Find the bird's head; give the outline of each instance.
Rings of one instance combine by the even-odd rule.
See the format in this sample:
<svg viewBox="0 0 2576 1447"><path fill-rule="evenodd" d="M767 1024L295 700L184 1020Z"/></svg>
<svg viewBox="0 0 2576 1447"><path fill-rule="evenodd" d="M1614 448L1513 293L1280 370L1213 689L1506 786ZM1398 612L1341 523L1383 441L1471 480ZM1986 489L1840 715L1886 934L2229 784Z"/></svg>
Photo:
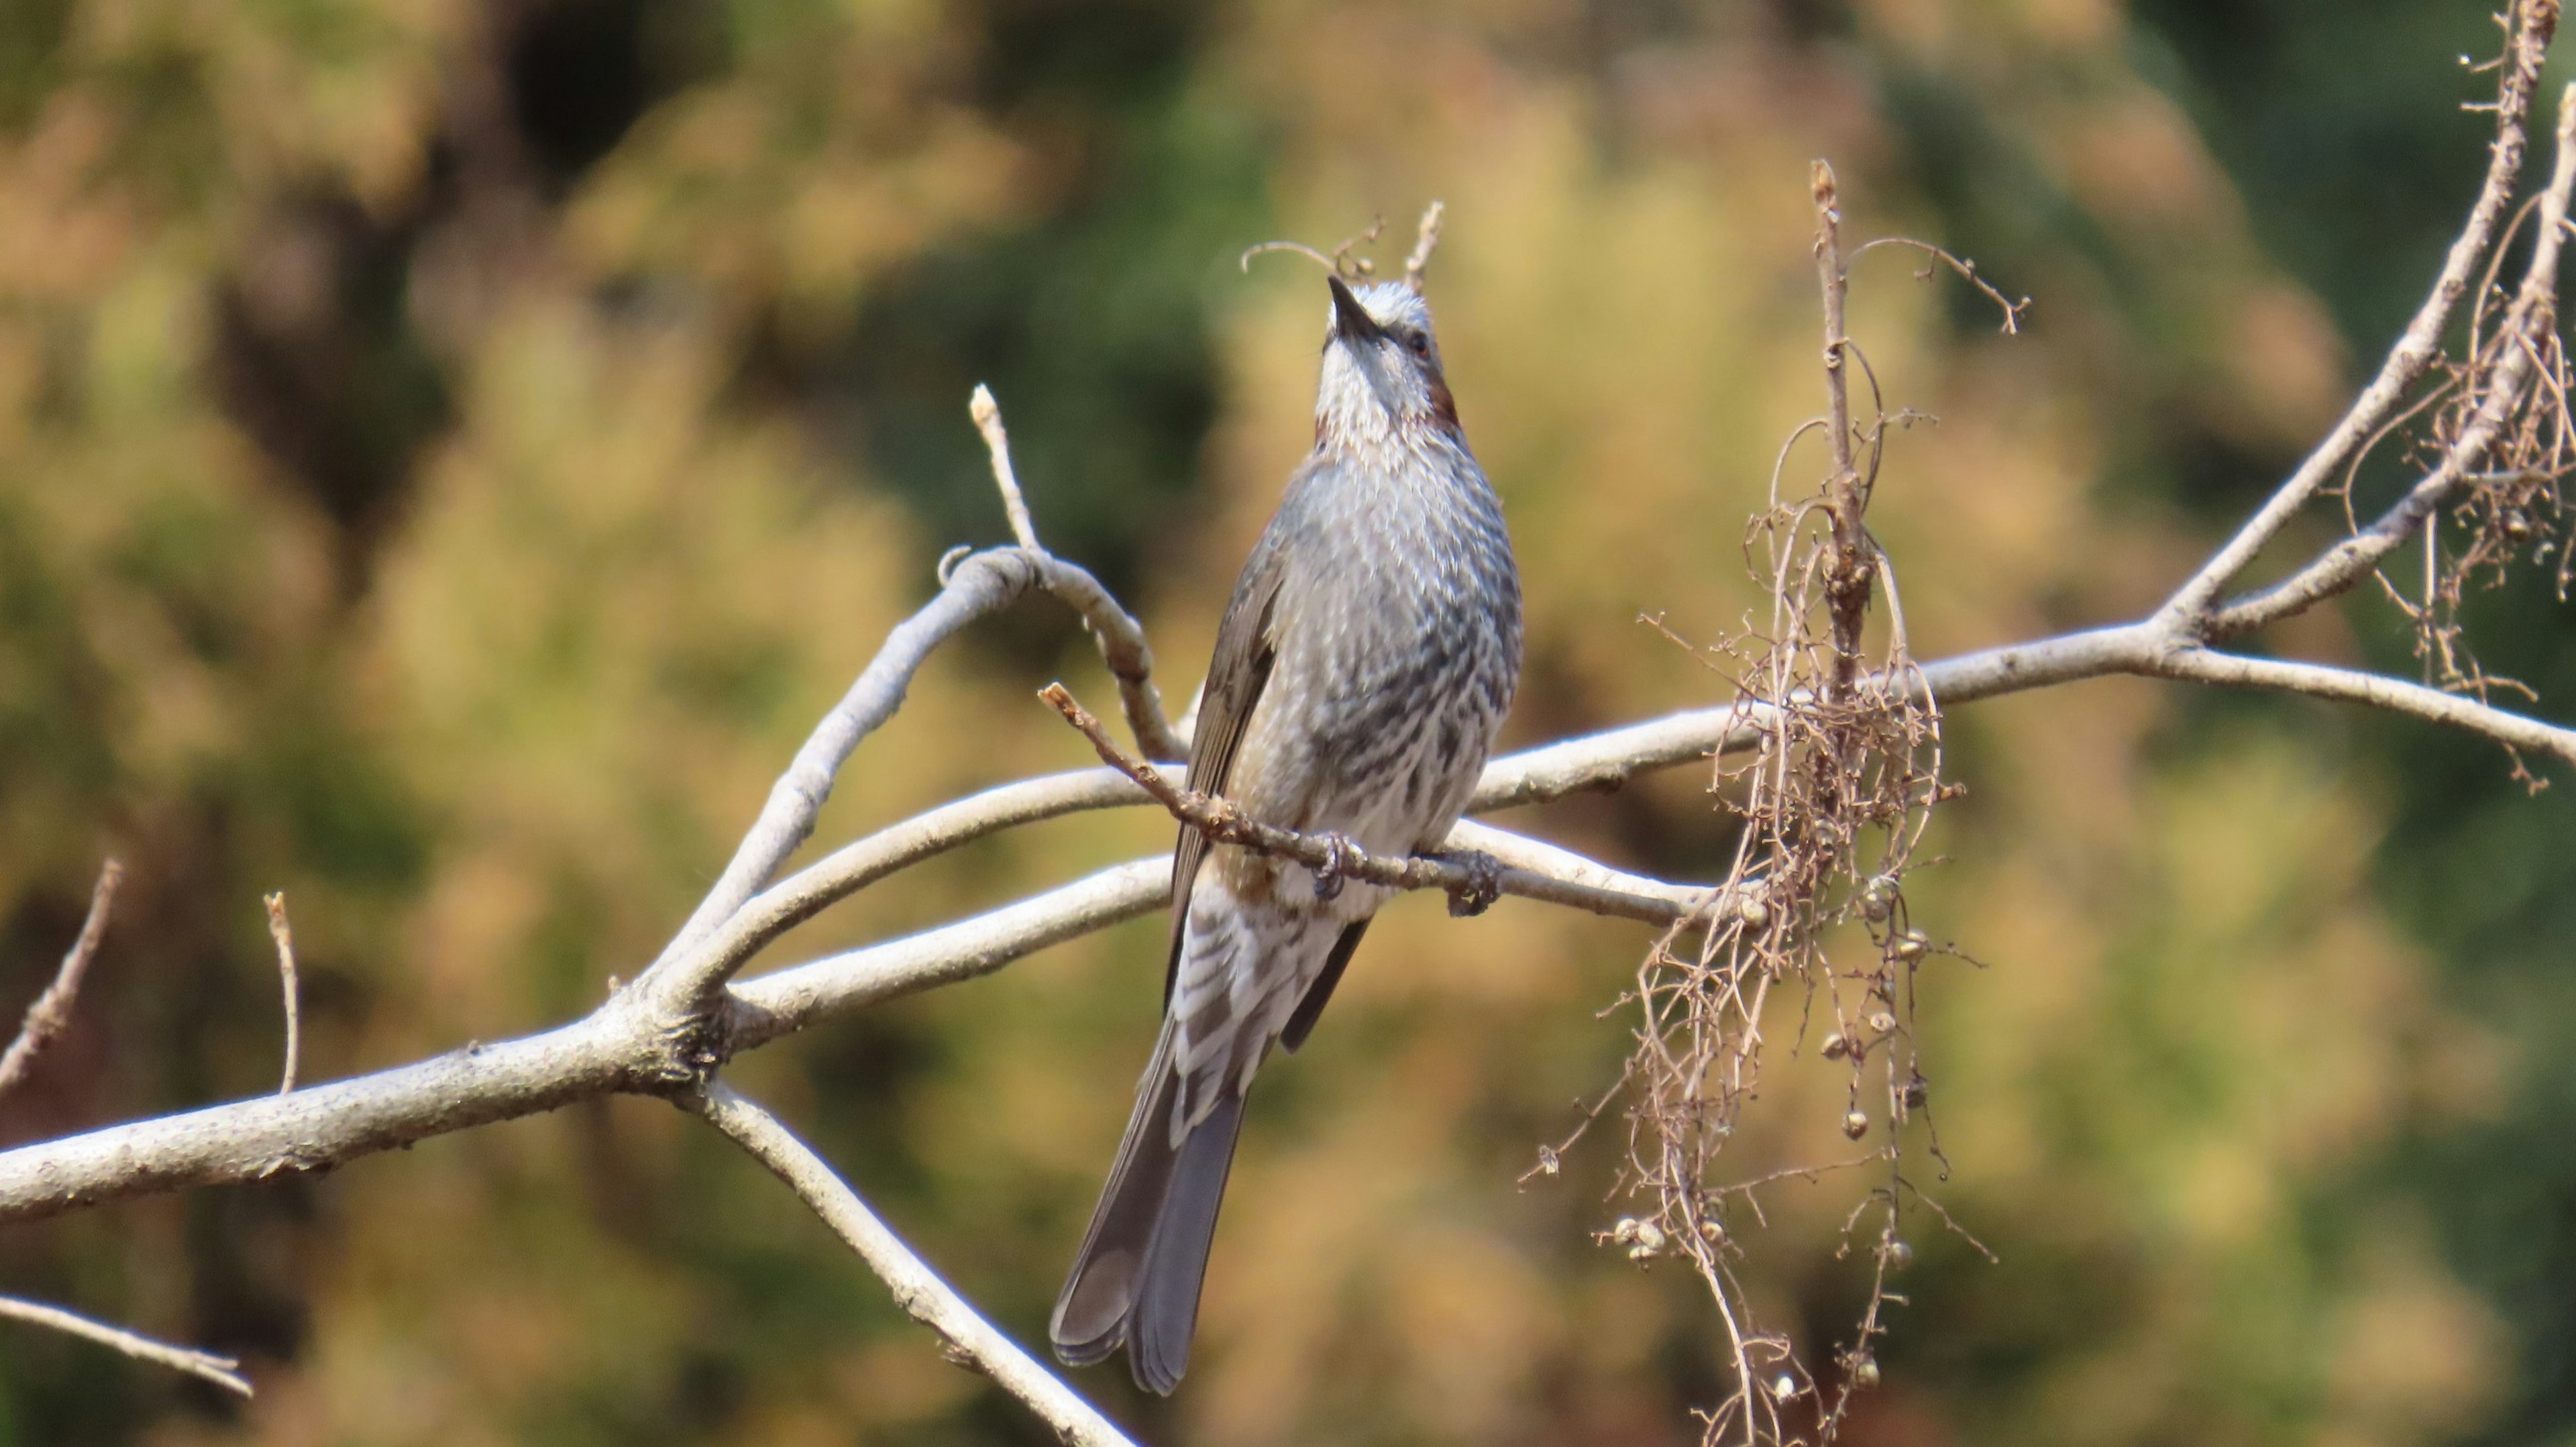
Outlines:
<svg viewBox="0 0 2576 1447"><path fill-rule="evenodd" d="M1318 436L1356 443L1389 440L1406 431L1429 428L1455 432L1458 423L1454 402L1447 386L1427 304L1415 289L1401 282L1376 282L1354 290L1334 275L1328 278L1332 299L1332 317L1324 348L1317 406Z"/></svg>

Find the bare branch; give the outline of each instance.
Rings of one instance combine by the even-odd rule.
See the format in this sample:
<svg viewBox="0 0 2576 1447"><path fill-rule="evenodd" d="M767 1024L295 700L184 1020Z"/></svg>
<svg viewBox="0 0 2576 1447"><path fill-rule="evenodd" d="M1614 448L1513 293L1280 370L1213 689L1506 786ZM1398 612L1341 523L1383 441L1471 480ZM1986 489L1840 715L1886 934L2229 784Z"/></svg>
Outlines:
<svg viewBox="0 0 2576 1447"><path fill-rule="evenodd" d="M766 1110L719 1083L710 1086L703 1096L686 1102L789 1186L886 1283L899 1307L941 1336L951 1359L980 1372L1022 1402L1071 1447L1135 1447L1126 1434L997 1330L900 1239L820 1157Z"/></svg>
<svg viewBox="0 0 2576 1447"><path fill-rule="evenodd" d="M293 1171L313 1170L469 1127L530 1115L622 1090L650 1090L661 1055L653 1023L619 997L610 1008L549 1032L493 1045L471 1045L416 1063L347 1080L131 1123L0 1153L0 1221L38 1218L106 1201L203 1185L256 1181Z"/></svg>
<svg viewBox="0 0 2576 1447"><path fill-rule="evenodd" d="M950 803L852 843L752 899L699 947L681 968L733 974L744 966L766 945L826 907L903 868L1009 828L1081 811L1151 802L1130 779L1109 769L1093 769L1017 781Z"/></svg>
<svg viewBox="0 0 2576 1447"><path fill-rule="evenodd" d="M24 1081L39 1054L68 1026L81 984L103 938L124 869L120 862L110 857L102 866L83 925L52 981L30 1006L16 1035L0 1058L0 1097L5 1095Z"/></svg>
<svg viewBox="0 0 2576 1447"><path fill-rule="evenodd" d="M2503 62L2496 106L2497 130L2486 175L2463 229L2450 247L2436 284L2371 381L2325 439L2278 490L2168 601L2163 613L2177 619L2206 615L2223 590L2309 502L2336 477L2344 463L2403 401L2437 356L2442 336L2496 238L2498 224L2510 204L2528 147L2528 119L2540 73L2559 18L2560 0L2518 0Z"/></svg>
<svg viewBox="0 0 2576 1447"><path fill-rule="evenodd" d="M1175 785L1152 766L1124 754L1099 723L1061 684L1051 684L1040 694L1090 740L1105 762L1134 780L1177 819L1201 831L1209 840L1295 861L1316 873L1319 880L1349 879L1401 890L1442 889L1450 895L1454 912L1475 912L1461 905L1489 890L1654 924L1671 924L1714 892L1701 890L1689 905L1663 894L1642 895L1508 867L1486 879L1470 864L1418 856L1401 859L1369 854L1326 838L1275 827L1247 816L1229 801Z"/></svg>
<svg viewBox="0 0 2576 1447"><path fill-rule="evenodd" d="M727 1035L737 1050L752 1048L821 1020L890 1000L986 975L1048 946L1163 910L1170 902L1171 856L1160 854L1124 863L1007 906L911 936L859 948L739 982L733 992ZM6 1219L5 1185L0 1185L0 1219ZM5 1180L7 1158L0 1155L0 1180Z"/></svg>
<svg viewBox="0 0 2576 1447"><path fill-rule="evenodd" d="M184 1372L215 1384L247 1398L254 1395L252 1384L238 1369L238 1359L166 1343L53 1306L16 1297L0 1296L0 1316L56 1330L105 1346L134 1359Z"/></svg>
<svg viewBox="0 0 2576 1447"><path fill-rule="evenodd" d="M2136 671L2156 677L2204 682L2232 688L2264 689L2322 699L2355 702L2478 734L2509 749L2535 752L2576 767L2576 731L2533 720L2461 695L2386 676L2304 662L2247 657L2197 648L2182 648L2160 654Z"/></svg>
<svg viewBox="0 0 2576 1447"><path fill-rule="evenodd" d="M657 962L635 984L656 991L676 1018L698 1012L723 982L723 974L703 971L676 974L672 965L740 909L808 836L840 768L860 742L893 715L930 651L969 623L1009 605L1038 581L1039 567L1019 549L998 549L969 555L950 571L939 595L894 630L841 702L818 725L774 787L759 816L717 882Z"/></svg>
<svg viewBox="0 0 2576 1447"><path fill-rule="evenodd" d="M2474 477L2487 454L2503 434L2534 372L2531 337L2555 323L2557 273L2567 231L2571 192L2576 190L2576 84L2563 93L2555 138L2556 156L2550 184L2540 199L2540 222L2530 263L2496 345L2505 349L2469 425L2443 453L2437 467L2368 527L2338 543L2290 577L2224 607L2211 618L2203 633L2212 640L2232 637L2286 617L2347 591L2428 521L2439 507Z"/></svg>
<svg viewBox="0 0 2576 1447"><path fill-rule="evenodd" d="M1641 902L1633 913L1617 912L1617 917L1664 924L1712 904L1710 886L1676 883L1611 868L1580 854L1520 834L1470 820L1462 820L1453 827L1444 844L1448 850L1482 853L1507 866L1507 870L1563 885L1581 887L1607 895L1642 901L1660 901L1671 911L1662 918L1647 918L1649 911ZM1534 891L1520 896L1539 902L1585 907L1570 898L1560 898Z"/></svg>
<svg viewBox="0 0 2576 1447"><path fill-rule="evenodd" d="M1187 746L1172 733L1151 680L1151 657L1137 624L1087 571L1040 551L1010 548L971 554L948 570L941 594L895 629L839 705L826 715L773 788L765 807L722 875L663 954L637 982L659 1003L670 1029L705 1012L730 972L725 953L699 949L742 908L808 835L841 766L864 738L891 717L930 652L969 623L1010 605L1034 584L1043 586L1076 609L1093 631L1139 735L1151 751L1185 756Z"/></svg>
<svg viewBox="0 0 2576 1447"><path fill-rule="evenodd" d="M1048 591L1081 615L1119 689L1123 714L1140 748L1157 760L1174 762L1187 759L1189 742L1169 722L1152 676L1153 660L1140 626L1090 573L1050 555L1042 555L1041 580Z"/></svg>
<svg viewBox="0 0 2576 1447"><path fill-rule="evenodd" d="M296 1085L300 1051L300 1017L299 990L292 937L284 902L284 895L281 890L264 898L271 935L276 945L284 1002L285 1024L284 1064L279 1094L291 1093Z"/></svg>
<svg viewBox="0 0 2576 1447"><path fill-rule="evenodd" d="M34 1218L124 1197L321 1168L450 1132L619 1092L657 1093L669 1088L661 1020L631 987L594 1015L536 1036L453 1051L423 1062L274 1096L127 1124L0 1153L0 1221ZM1032 952L1168 906L1169 857L1144 858L954 924L746 980L730 993L720 1033L728 1050L751 1049L811 1024L880 1001L989 974ZM1919 668L1918 680L1943 707L2090 678L2127 674L2269 688L2389 708L2564 759L2563 730L2545 740L2527 734L2531 721L2463 699L2436 706L2401 687L2385 693L2303 673L2311 664L2160 663L2190 646L2157 626L2130 624L1972 653ZM1470 806L1481 811L1538 802L1741 747L1769 714L1730 706L1687 711L1491 761ZM1075 810L1149 802L1141 787L1105 769L1004 786L949 807L980 832ZM889 869L943 849L937 811L850 849ZM796 890L829 882L801 875L780 886L779 914L793 913Z"/></svg>

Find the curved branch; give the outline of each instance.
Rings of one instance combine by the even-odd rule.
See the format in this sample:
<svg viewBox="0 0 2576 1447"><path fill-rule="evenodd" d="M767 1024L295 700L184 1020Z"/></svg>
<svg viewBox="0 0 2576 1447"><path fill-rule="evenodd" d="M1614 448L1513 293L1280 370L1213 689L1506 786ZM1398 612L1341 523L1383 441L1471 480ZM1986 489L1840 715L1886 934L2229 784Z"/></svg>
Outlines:
<svg viewBox="0 0 2576 1447"><path fill-rule="evenodd" d="M896 628L841 701L822 720L774 786L760 814L718 880L658 960L636 983L663 993L674 1015L687 1015L724 982L722 972L677 969L675 963L740 909L808 836L841 766L861 741L893 715L930 651L969 623L1009 605L1038 580L1039 569L1019 549L996 549L967 556L948 572L940 594Z"/></svg>

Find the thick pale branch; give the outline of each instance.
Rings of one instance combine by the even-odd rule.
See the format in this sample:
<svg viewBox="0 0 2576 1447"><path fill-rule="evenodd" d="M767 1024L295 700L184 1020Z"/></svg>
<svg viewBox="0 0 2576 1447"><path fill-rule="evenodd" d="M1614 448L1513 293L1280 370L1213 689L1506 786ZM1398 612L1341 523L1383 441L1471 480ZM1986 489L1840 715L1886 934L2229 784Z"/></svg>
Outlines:
<svg viewBox="0 0 2576 1447"><path fill-rule="evenodd" d="M1075 1447L1135 1447L1129 1437L982 1317L917 1254L911 1250L821 1158L770 1113L719 1083L689 1104L791 1188L887 1285L898 1307L942 1337L953 1358L987 1376L1035 1412L1062 1441Z"/></svg>
<svg viewBox="0 0 2576 1447"><path fill-rule="evenodd" d="M261 1180L286 1172L315 1170L470 1127L534 1114L625 1089L640 1089L657 1057L655 1029L639 1014L614 1007L542 1034L490 1045L472 1045L393 1070L122 1125L0 1153L0 1221L37 1218L116 1199L198 1186Z"/></svg>
<svg viewBox="0 0 2576 1447"><path fill-rule="evenodd" d="M252 1383L238 1370L239 1360L192 1348L166 1343L53 1306L16 1297L0 1296L0 1316L47 1328L103 1345L134 1359L180 1371L206 1380L247 1398L253 1395Z"/></svg>
<svg viewBox="0 0 2576 1447"><path fill-rule="evenodd" d="M2331 483L2355 452L2385 422L2438 356L2442 336L2497 238L2498 227L2511 202L2528 147L2528 119L2542 66L2559 20L2560 0L2519 0L2503 61L2496 112L2497 130L2486 175L2466 222L2449 250L2435 286L2354 404L2274 495L2172 596L2162 612L2171 619L2195 619L2208 614L2222 591L2290 521Z"/></svg>
<svg viewBox="0 0 2576 1447"><path fill-rule="evenodd" d="M106 861L94 886L91 902L80 932L58 968L56 976L28 1008L20 1028L0 1058L0 1095L5 1095L24 1081L39 1054L69 1023L81 984L100 946L123 873L122 865L113 858Z"/></svg>

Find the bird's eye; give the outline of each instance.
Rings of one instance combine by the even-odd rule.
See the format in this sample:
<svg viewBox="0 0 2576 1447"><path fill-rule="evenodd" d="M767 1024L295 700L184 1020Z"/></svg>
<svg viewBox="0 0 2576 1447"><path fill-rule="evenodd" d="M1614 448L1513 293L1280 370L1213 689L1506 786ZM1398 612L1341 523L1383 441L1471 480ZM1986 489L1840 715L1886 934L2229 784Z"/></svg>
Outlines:
<svg viewBox="0 0 2576 1447"><path fill-rule="evenodd" d="M1428 357L1430 352L1430 342L1427 332L1417 330L1407 332L1404 339L1407 346L1417 357Z"/></svg>

